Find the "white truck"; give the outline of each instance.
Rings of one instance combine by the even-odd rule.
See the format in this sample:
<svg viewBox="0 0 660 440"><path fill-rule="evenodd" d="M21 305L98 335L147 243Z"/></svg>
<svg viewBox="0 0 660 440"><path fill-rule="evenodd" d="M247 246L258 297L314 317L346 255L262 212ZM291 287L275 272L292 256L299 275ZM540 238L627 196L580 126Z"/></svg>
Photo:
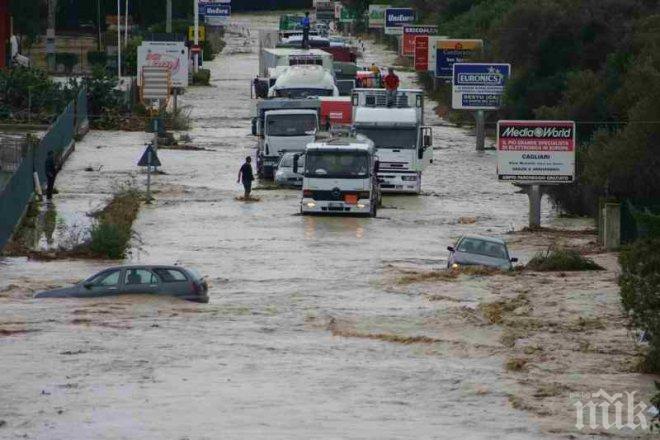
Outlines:
<svg viewBox="0 0 660 440"><path fill-rule="evenodd" d="M319 116L321 105L319 99L297 99L275 98L271 99L258 101L256 107L256 114L252 120L252 134L258 138L257 145L257 171L260 178L272 179L281 156L286 152L303 152L308 144L315 141L319 130Z"/></svg>
<svg viewBox="0 0 660 440"><path fill-rule="evenodd" d="M432 129L424 125L424 91L413 89L399 89L395 103L388 103L385 89L355 89L352 96L353 112L353 130L369 138L374 142L380 160L379 173L380 185L384 193L420 193L422 173L433 160Z"/></svg>
<svg viewBox="0 0 660 440"><path fill-rule="evenodd" d="M310 143L305 150L305 161L303 173L303 183L300 210L302 214L332 214L376 216L381 197L379 183L377 175L379 163L375 147L372 141L362 136L355 137L341 137L325 142ZM294 157L294 172L298 172L298 158Z"/></svg>
<svg viewBox="0 0 660 440"><path fill-rule="evenodd" d="M326 96L339 96L339 90L336 85L334 76L323 67L318 65L299 65L288 67L278 75L274 84L269 90L268 97L279 97L295 99Z"/></svg>

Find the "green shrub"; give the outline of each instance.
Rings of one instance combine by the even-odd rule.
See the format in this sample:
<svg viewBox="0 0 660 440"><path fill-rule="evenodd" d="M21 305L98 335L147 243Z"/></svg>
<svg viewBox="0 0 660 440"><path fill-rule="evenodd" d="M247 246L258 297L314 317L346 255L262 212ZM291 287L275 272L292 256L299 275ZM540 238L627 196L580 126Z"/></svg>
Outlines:
<svg viewBox="0 0 660 440"><path fill-rule="evenodd" d="M209 69L199 69L199 71L198 72L193 74L193 84L196 85L208 86L210 83L211 73Z"/></svg>
<svg viewBox="0 0 660 440"><path fill-rule="evenodd" d="M603 270L603 268L592 260L583 256L575 250L560 249L558 250L549 250L545 252L538 252L535 256L526 266L527 269L538 271L574 271L597 270Z"/></svg>
<svg viewBox="0 0 660 440"><path fill-rule="evenodd" d="M647 332L650 336L650 347L644 367L648 372L660 373L660 238L652 238L638 241L621 252L619 259L622 270L622 274L619 280L622 305L629 313L635 326Z"/></svg>
<svg viewBox="0 0 660 440"><path fill-rule="evenodd" d="M100 222L92 227L91 234L90 250L96 255L110 259L123 259L126 253L131 234L130 230L115 224L104 222Z"/></svg>

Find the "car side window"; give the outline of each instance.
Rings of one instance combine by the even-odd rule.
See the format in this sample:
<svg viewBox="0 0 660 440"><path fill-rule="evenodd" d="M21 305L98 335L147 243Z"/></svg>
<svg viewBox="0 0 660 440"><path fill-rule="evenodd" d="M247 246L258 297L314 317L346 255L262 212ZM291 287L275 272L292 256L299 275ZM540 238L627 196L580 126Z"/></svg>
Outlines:
<svg viewBox="0 0 660 440"><path fill-rule="evenodd" d="M121 271L119 270L116 270L102 274L94 280L94 284L101 287L113 287L119 284L120 275Z"/></svg>
<svg viewBox="0 0 660 440"><path fill-rule="evenodd" d="M175 269L155 269L155 271L158 275L165 283L170 282L180 282L188 280L186 276L182 271Z"/></svg>
<svg viewBox="0 0 660 440"><path fill-rule="evenodd" d="M154 284L158 283L158 278L151 271L144 269L127 269L124 281L124 285L135 285Z"/></svg>

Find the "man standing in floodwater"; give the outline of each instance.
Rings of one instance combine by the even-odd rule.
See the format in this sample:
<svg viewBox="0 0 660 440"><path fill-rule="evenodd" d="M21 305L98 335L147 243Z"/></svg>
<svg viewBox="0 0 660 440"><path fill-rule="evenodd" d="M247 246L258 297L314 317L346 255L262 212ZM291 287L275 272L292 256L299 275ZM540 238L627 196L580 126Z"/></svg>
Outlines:
<svg viewBox="0 0 660 440"><path fill-rule="evenodd" d="M53 195L55 180L58 170L56 161L53 150L47 153L47 158L45 162L45 171L47 183L47 188L46 192L47 200L51 200Z"/></svg>
<svg viewBox="0 0 660 440"><path fill-rule="evenodd" d="M391 107L396 104L396 99L398 90L400 83L399 77L394 73L394 69L390 67L388 70L388 74L383 80L386 89L387 99L387 106Z"/></svg>
<svg viewBox="0 0 660 440"><path fill-rule="evenodd" d="M308 49L309 47L309 36L311 25L310 19L309 16L310 14L308 10L306 13L305 11L305 16L302 20L301 22L303 34L302 39L302 48L304 49Z"/></svg>
<svg viewBox="0 0 660 440"><path fill-rule="evenodd" d="M251 165L251 157L246 157L245 162L241 167L239 171L237 183L239 183L242 181L244 188L245 192L244 197L247 201L250 197L252 187L252 183L254 179L253 171Z"/></svg>

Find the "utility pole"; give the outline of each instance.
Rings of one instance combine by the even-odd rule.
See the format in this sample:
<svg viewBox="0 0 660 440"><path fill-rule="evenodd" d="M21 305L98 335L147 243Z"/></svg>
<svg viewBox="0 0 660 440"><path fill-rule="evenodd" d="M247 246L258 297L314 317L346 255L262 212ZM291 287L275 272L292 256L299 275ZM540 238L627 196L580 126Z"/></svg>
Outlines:
<svg viewBox="0 0 660 440"><path fill-rule="evenodd" d="M51 71L55 69L56 65L55 60L56 49L55 44L56 11L57 9L57 0L48 0L48 23L46 43L46 49L48 61L49 68Z"/></svg>
<svg viewBox="0 0 660 440"><path fill-rule="evenodd" d="M122 77L121 56L121 0L117 0L117 65L118 77L121 82Z"/></svg>
<svg viewBox="0 0 660 440"><path fill-rule="evenodd" d="M100 4L101 0L97 0L97 26L98 34L97 47L97 51L100 52L101 50L101 8Z"/></svg>
<svg viewBox="0 0 660 440"><path fill-rule="evenodd" d="M195 47L199 46L199 0L194 0L194 43ZM194 54L194 71L196 74L199 70L199 52L196 51Z"/></svg>
<svg viewBox="0 0 660 440"><path fill-rule="evenodd" d="M484 110L477 110L475 114L476 122L476 151L485 151L485 114Z"/></svg>
<svg viewBox="0 0 660 440"><path fill-rule="evenodd" d="M129 5L129 0L125 0L125 20L124 39L124 44L127 45L128 43L128 25Z"/></svg>
<svg viewBox="0 0 660 440"><path fill-rule="evenodd" d="M172 0L167 0L166 3L166 33L170 34L171 32L172 34Z"/></svg>

